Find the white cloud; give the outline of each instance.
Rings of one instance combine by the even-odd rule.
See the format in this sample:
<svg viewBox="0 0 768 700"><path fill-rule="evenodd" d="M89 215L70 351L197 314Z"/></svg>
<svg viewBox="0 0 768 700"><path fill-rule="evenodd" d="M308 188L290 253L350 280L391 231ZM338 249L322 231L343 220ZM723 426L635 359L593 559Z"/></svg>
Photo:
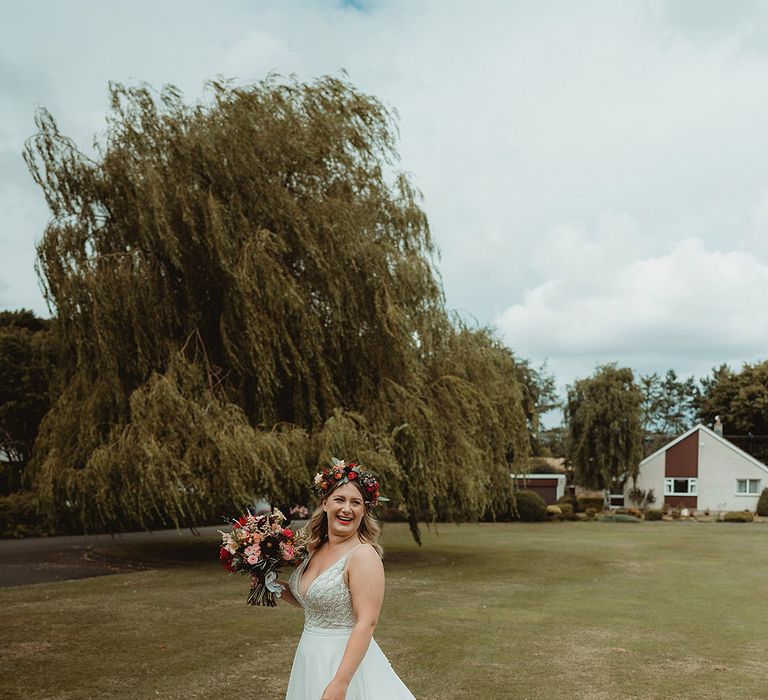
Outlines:
<svg viewBox="0 0 768 700"><path fill-rule="evenodd" d="M526 356L550 356L561 381L573 381L575 369L586 375L596 363L615 361L640 369L675 367L683 372L707 370L718 357L722 362L734 358L750 359L765 354L768 335L768 265L747 253L707 249L702 241L692 237L675 244L667 253L632 260L620 247L592 242L584 233L561 227L555 230L541 243L557 257L570 258L570 264L561 265L556 276L526 291L521 302L509 306L495 321L508 343ZM579 245L588 246L582 255Z"/></svg>

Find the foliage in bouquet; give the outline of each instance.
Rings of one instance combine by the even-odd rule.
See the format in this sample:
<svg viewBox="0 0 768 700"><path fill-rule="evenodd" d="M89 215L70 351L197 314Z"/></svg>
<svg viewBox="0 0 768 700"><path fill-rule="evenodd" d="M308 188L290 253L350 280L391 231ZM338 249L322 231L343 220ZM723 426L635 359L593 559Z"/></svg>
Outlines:
<svg viewBox="0 0 768 700"><path fill-rule="evenodd" d="M276 582L278 570L286 563L297 564L306 556L308 538L304 529L295 533L290 529L283 526L285 517L280 510L274 509L271 514L254 515L249 513L231 521L232 532L220 532L222 536L222 545L219 551L219 557L225 569L232 573L240 573L254 576L256 581L248 594L247 604L275 607L283 588Z"/></svg>

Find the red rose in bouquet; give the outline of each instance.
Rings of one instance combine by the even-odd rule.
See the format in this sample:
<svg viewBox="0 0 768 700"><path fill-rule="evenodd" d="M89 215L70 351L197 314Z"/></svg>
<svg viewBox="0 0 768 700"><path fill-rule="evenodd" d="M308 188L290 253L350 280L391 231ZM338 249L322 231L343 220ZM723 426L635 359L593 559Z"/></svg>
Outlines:
<svg viewBox="0 0 768 700"><path fill-rule="evenodd" d="M306 553L306 535L302 530L295 535L290 529L281 527L286 517L276 508L272 513L257 516L249 514L231 520L233 530L228 533L222 532L222 545L219 552L219 557L226 571L251 575L255 577L256 583L250 590L247 600L247 604L274 607L283 589L276 581L278 569L286 563L298 564Z"/></svg>

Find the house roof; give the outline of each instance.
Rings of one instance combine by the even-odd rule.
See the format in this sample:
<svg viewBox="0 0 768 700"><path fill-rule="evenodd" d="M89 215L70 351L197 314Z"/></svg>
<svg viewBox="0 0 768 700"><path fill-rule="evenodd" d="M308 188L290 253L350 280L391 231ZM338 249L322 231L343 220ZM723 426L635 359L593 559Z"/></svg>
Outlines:
<svg viewBox="0 0 768 700"><path fill-rule="evenodd" d="M510 473L511 476L516 479L531 479L535 480L554 479L560 481L566 481L566 475L559 473L522 473L518 474Z"/></svg>
<svg viewBox="0 0 768 700"><path fill-rule="evenodd" d="M728 440L702 424L698 424L693 427L684 433L668 443L641 461L640 466L644 464L683 440L695 432L700 430L717 440L756 466L768 473L768 466L758 460L744 451Z"/></svg>

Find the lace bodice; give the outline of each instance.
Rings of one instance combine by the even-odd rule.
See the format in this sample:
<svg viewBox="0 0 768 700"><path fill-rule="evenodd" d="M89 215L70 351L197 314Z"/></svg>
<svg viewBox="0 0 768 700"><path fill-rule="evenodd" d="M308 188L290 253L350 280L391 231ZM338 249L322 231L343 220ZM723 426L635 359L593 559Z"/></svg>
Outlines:
<svg viewBox="0 0 768 700"><path fill-rule="evenodd" d="M310 585L303 598L300 593L299 586L302 575L311 557L307 558L292 574L289 580L289 586L292 594L304 609L305 617L305 627L313 629L351 629L356 622L350 593L344 577L347 560L358 547L354 547L318 576Z"/></svg>

